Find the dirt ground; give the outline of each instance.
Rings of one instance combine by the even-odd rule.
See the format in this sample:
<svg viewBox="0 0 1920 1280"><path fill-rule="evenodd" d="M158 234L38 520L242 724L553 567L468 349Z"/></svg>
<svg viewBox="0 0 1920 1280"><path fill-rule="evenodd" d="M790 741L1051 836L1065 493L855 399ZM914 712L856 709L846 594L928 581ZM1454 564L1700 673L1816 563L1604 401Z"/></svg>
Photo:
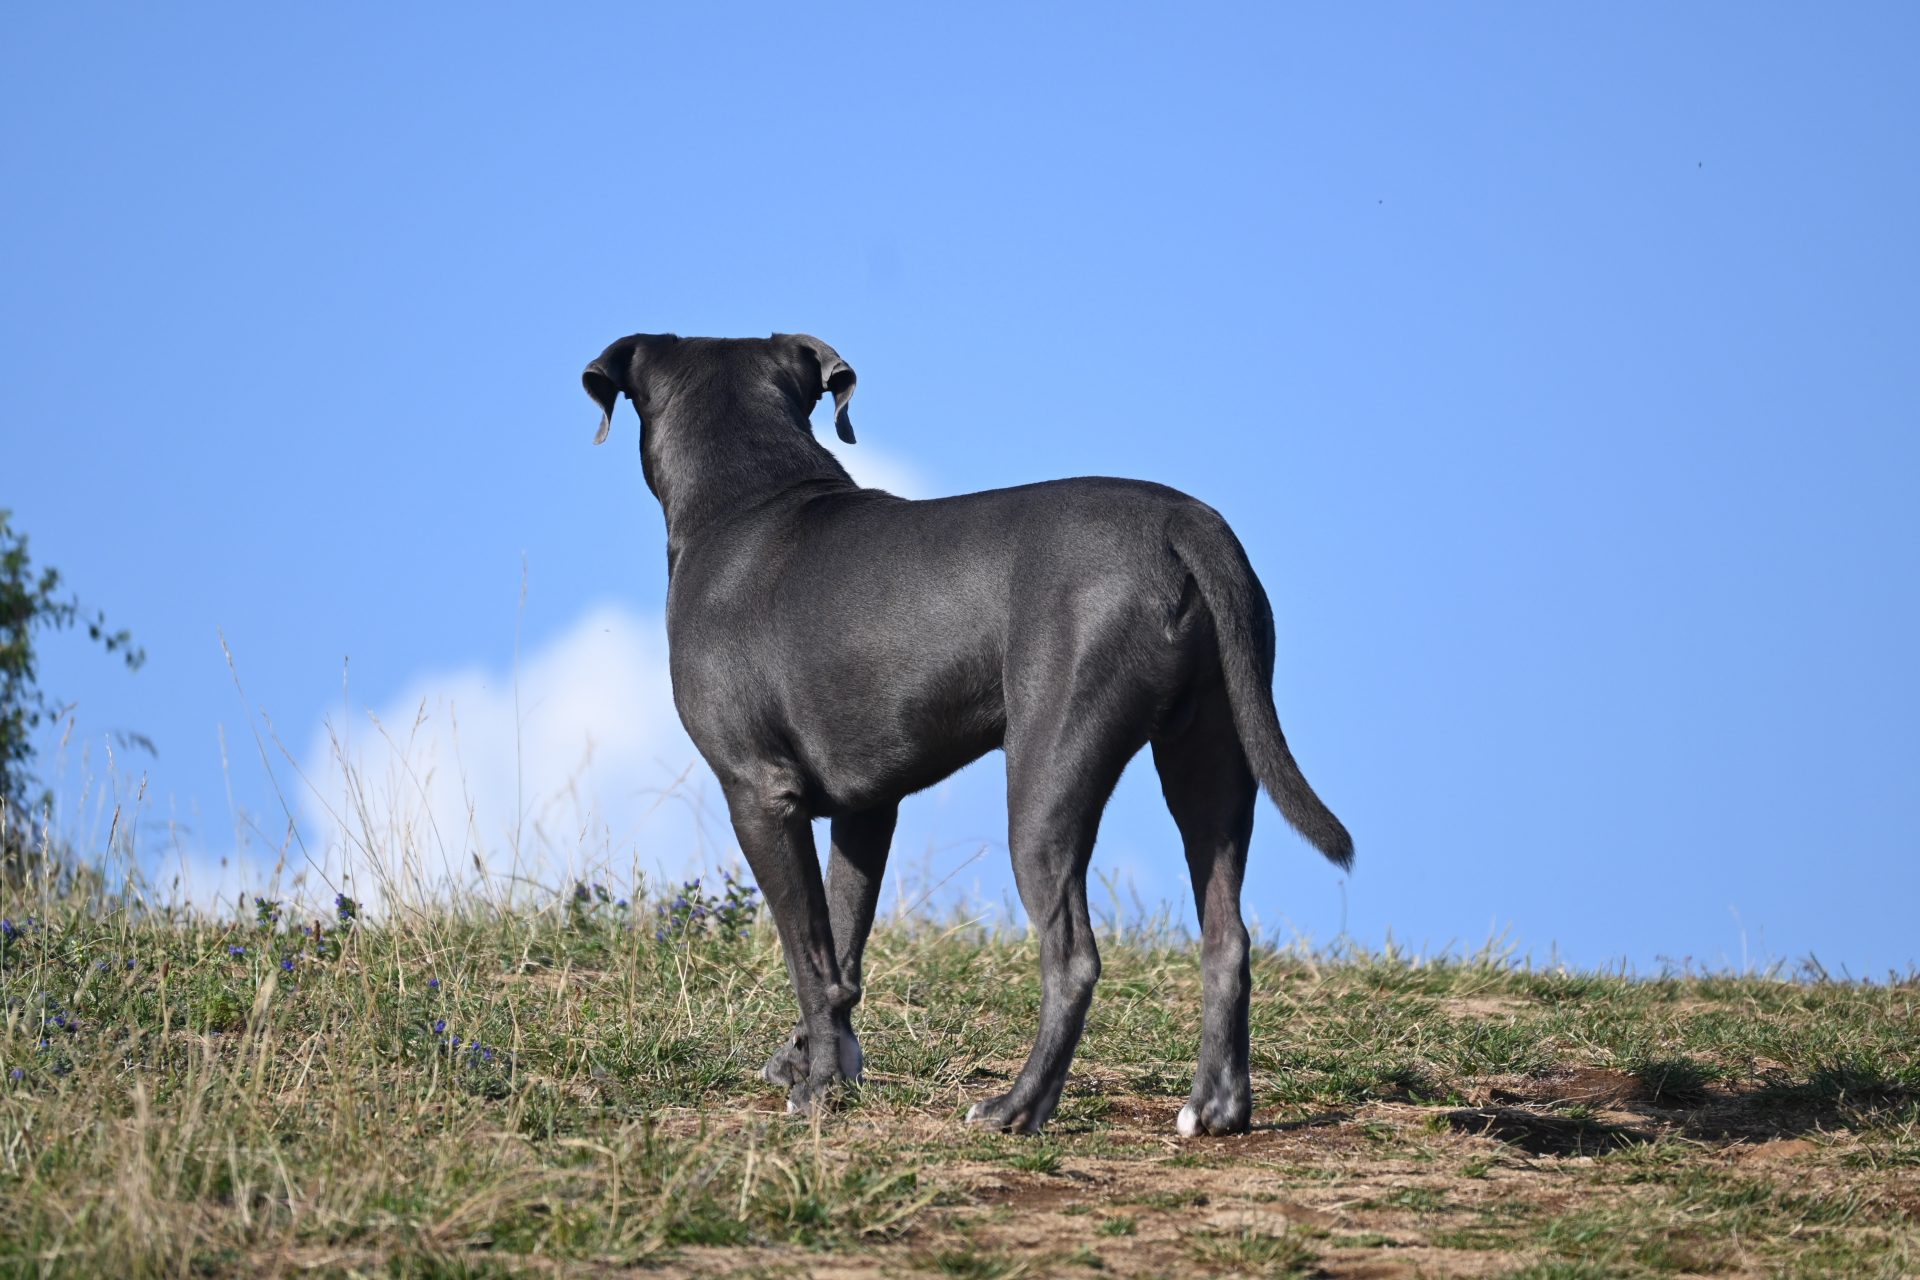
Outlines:
<svg viewBox="0 0 1920 1280"><path fill-rule="evenodd" d="M1173 1132L1177 1101L1110 1094L1097 1121L1064 1124L1046 1139L971 1138L946 1116L840 1117L838 1140L887 1141L929 1152L922 1176L937 1194L903 1237L852 1250L688 1248L660 1267L659 1275L774 1275L840 1278L924 1275L991 1277L1098 1275L1142 1277L1244 1274L1387 1280L1440 1277L1672 1274L1738 1277L1802 1273L1764 1239L1743 1244L1735 1223L1718 1224L1710 1197L1675 1208L1661 1190L1668 1181L1700 1180L1772 1213L1772 1228L1791 1237L1825 1229L1820 1222L1789 1222L1794 1197L1853 1198L1910 1241L1920 1206L1920 1170L1860 1172L1851 1134L1753 1113L1738 1093L1722 1092L1687 1110L1645 1102L1641 1081L1621 1072L1590 1067L1541 1078L1511 1077L1480 1081L1465 1105L1442 1107L1382 1101L1286 1123L1260 1120L1243 1136L1185 1141ZM941 1150L966 1140L1005 1147L990 1158L940 1158Z"/></svg>

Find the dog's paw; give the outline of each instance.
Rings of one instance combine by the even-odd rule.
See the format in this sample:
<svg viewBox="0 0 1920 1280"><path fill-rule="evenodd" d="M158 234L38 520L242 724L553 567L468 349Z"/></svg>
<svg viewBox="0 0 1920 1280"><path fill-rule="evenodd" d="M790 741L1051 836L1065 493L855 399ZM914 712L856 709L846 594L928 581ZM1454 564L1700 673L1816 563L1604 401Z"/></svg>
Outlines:
<svg viewBox="0 0 1920 1280"><path fill-rule="evenodd" d="M768 1060L760 1071L762 1078L770 1083L790 1086L799 1084L807 1080L809 1065L808 1052L804 1036L797 1030Z"/></svg>
<svg viewBox="0 0 1920 1280"><path fill-rule="evenodd" d="M824 1081L802 1080L794 1083L788 1091L786 1110L788 1115L807 1116L829 1113L848 1099L853 1083L841 1077L832 1077Z"/></svg>
<svg viewBox="0 0 1920 1280"><path fill-rule="evenodd" d="M1045 1115L1036 1115L1031 1108L1018 1104L1011 1093L974 1103L966 1115L966 1122L969 1126L990 1131L1013 1133L1038 1134L1045 1122Z"/></svg>
<svg viewBox="0 0 1920 1280"><path fill-rule="evenodd" d="M1247 1091L1230 1089L1202 1094L1197 1092L1179 1112L1176 1122L1177 1130L1182 1137L1217 1136L1247 1132L1250 1126L1251 1101Z"/></svg>
<svg viewBox="0 0 1920 1280"><path fill-rule="evenodd" d="M808 1080L810 1075L810 1058L807 1037L797 1029L780 1048L776 1050L759 1071L763 1080L774 1084L792 1086ZM849 1030L842 1030L838 1036L836 1062L839 1076L856 1085L863 1079L864 1055L857 1037Z"/></svg>

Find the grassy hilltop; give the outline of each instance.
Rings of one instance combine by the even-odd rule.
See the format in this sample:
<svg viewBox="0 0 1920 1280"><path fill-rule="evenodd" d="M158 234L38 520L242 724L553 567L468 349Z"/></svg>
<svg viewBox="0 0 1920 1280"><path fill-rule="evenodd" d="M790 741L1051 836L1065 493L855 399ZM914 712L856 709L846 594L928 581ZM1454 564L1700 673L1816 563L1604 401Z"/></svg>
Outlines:
<svg viewBox="0 0 1920 1280"><path fill-rule="evenodd" d="M861 1017L870 1081L821 1124L793 1120L755 1070L789 1027L793 1009L775 938L745 889L711 886L631 907L591 887L544 910L510 915L453 907L362 924L347 901L315 918L266 901L224 921L8 898L0 955L0 1275L483 1276L525 1273L892 1276L1894 1276L1920 1273L1920 982L1866 985L1715 976L1639 980L1480 961L1257 953L1253 1026L1257 1130L1239 1139L1182 1141L1172 1131L1197 1048L1198 956L1176 938L1108 938L1104 975L1066 1099L1045 1138L974 1134L959 1116L1017 1069L1036 1023L1036 959L1029 940L919 920L877 929Z"/></svg>

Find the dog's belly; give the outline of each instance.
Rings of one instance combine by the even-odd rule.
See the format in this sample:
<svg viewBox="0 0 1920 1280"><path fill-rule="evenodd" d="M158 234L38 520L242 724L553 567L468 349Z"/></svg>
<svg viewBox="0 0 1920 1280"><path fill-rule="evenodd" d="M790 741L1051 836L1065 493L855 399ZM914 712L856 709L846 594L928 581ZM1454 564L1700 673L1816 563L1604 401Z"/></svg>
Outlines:
<svg viewBox="0 0 1920 1280"><path fill-rule="evenodd" d="M1001 745L1004 730L989 733L983 732L943 740L936 751L921 749L896 759L892 768L875 768L876 757L860 759L858 768L807 769L806 807L817 817L834 817L890 804L941 781Z"/></svg>
<svg viewBox="0 0 1920 1280"><path fill-rule="evenodd" d="M939 727L917 730L901 726L877 726L862 732L804 745L800 753L808 807L816 816L831 817L892 803L935 784L1002 745L1005 732L1004 715L993 720L963 713L939 718Z"/></svg>
<svg viewBox="0 0 1920 1280"><path fill-rule="evenodd" d="M871 671L859 680L838 682L838 696L806 699L790 711L790 739L804 777L809 808L822 817L854 812L889 803L933 785L1004 743L1006 715L998 662L958 661L928 669Z"/></svg>

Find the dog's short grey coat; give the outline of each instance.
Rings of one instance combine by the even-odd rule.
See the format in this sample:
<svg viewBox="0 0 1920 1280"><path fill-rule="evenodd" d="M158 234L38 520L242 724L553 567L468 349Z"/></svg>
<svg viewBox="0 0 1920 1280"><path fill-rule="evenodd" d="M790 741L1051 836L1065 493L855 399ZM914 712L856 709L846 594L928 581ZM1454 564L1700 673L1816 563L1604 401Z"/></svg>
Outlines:
<svg viewBox="0 0 1920 1280"><path fill-rule="evenodd" d="M1240 1132L1250 1124L1248 939L1238 906L1258 780L1296 830L1342 867L1351 862L1351 837L1304 780L1284 740L1273 704L1274 628L1267 598L1233 532L1208 505L1155 483L1087 477L918 502L859 487L811 434L809 414L824 392L834 395L838 433L850 443L854 371L827 344L803 334L732 340L637 334L615 342L583 372L585 388L602 409L601 440L621 392L640 415L643 475L665 511L670 582L667 615L674 700L687 730L721 783L738 839L777 924L801 1012L797 1031L764 1068L807 1111L837 1080L858 1078L862 1058L849 1022L899 801L998 747L1006 753L1010 850L1020 897L1041 942L1042 999L1036 1044L1009 1091L973 1106L969 1121L1005 1130L1038 1131L1056 1108L1100 968L1084 887L1099 818L1125 763L1148 743L1188 858L1202 932L1204 1018L1198 1070L1178 1127L1183 1134ZM823 883L809 820L831 818L831 871Z"/></svg>

